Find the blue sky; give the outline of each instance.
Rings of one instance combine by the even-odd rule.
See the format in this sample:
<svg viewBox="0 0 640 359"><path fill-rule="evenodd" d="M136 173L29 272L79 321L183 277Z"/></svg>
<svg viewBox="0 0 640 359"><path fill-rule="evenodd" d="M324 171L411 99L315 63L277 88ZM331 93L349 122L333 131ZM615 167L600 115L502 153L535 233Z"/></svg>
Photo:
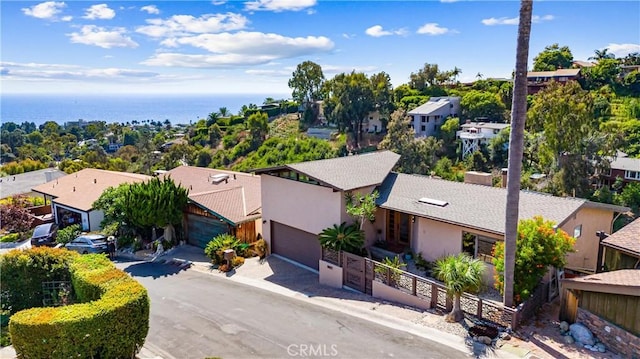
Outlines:
<svg viewBox="0 0 640 359"><path fill-rule="evenodd" d="M5 93L70 93L74 94L141 93L254 93L280 95L290 94L287 82L297 64L309 59L321 65L327 78L353 69L370 74L383 71L389 74L394 87L407 82L409 75L422 67L424 63L435 63L446 70L456 66L462 70L460 81L473 81L478 73L486 77L510 77L514 65L519 1L327 1L305 0L195 1L62 1L32 2L3 0L0 4L1 15L0 92ZM535 1L529 61L546 46L555 43L569 46L576 60L586 60L597 49L607 48L618 56L640 51L640 1Z"/></svg>

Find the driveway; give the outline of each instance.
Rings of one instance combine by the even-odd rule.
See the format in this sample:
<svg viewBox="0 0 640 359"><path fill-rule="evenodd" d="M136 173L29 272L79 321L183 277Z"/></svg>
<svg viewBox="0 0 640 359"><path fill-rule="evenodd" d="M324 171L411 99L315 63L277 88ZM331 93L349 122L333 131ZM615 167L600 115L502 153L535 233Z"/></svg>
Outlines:
<svg viewBox="0 0 640 359"><path fill-rule="evenodd" d="M349 358L455 358L466 357L465 353L427 339L295 299L216 276L192 270L183 270L173 265L142 262L123 262L116 265L129 273L148 289L151 300L150 330L145 346L163 358L204 358L208 357L235 358L336 357Z"/></svg>

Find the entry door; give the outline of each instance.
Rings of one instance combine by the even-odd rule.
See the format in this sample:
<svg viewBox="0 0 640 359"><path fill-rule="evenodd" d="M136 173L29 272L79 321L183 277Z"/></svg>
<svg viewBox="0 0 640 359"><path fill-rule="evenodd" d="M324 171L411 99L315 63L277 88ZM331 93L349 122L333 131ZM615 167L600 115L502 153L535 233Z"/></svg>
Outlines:
<svg viewBox="0 0 640 359"><path fill-rule="evenodd" d="M386 238L388 249L399 252L410 246L411 226L411 216L405 213L394 211L387 211L387 234Z"/></svg>

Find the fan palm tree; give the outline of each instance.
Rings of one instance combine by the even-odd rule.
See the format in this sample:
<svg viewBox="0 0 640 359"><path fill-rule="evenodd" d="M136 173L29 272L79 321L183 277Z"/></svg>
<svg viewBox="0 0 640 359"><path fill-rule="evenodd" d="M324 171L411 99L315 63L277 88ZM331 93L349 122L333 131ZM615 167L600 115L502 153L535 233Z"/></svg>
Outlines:
<svg viewBox="0 0 640 359"><path fill-rule="evenodd" d="M519 198L521 182L521 175L524 146L524 129L527 106L527 67L533 0L521 0L517 45L516 62L514 82L508 162L507 197L505 223L505 258L504 281L504 304L509 307L513 306L514 275L517 231L519 216Z"/></svg>
<svg viewBox="0 0 640 359"><path fill-rule="evenodd" d="M338 251L344 251L354 253L359 253L364 244L364 232L359 229L357 225L351 225L347 226L346 222L342 222L339 226L335 224L331 227L324 229L319 235L319 240L322 247Z"/></svg>
<svg viewBox="0 0 640 359"><path fill-rule="evenodd" d="M608 52L609 48L605 48L601 50L595 50L594 52L594 56L588 58L588 60L595 60L610 59L614 59L615 55L611 53Z"/></svg>
<svg viewBox="0 0 640 359"><path fill-rule="evenodd" d="M457 322L463 319L464 315L460 302L461 294L466 291L479 289L482 282L482 277L486 267L483 261L475 259L465 253L461 253L457 255L451 255L441 259L437 260L434 269L434 275L445 283L449 295L454 296L453 309L445 318L447 322Z"/></svg>

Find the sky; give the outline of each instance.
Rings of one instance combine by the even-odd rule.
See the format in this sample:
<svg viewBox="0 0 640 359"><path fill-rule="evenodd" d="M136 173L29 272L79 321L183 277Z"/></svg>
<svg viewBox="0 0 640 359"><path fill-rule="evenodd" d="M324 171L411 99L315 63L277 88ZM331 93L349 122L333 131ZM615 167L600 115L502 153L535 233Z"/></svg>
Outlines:
<svg viewBox="0 0 640 359"><path fill-rule="evenodd" d="M325 1L317 0L181 1L57 1L35 2L3 0L0 4L0 94L54 93L59 94L238 94L255 93L291 96L287 83L297 65L308 60L320 64L327 80L340 72L360 71L369 75L383 71L389 74L394 87L407 82L411 73L419 70L426 63L437 64L442 70L461 69L460 82L472 81L479 77L510 77L514 67L519 1ZM556 43L570 48L576 60L587 60L595 51L606 48L620 58L631 52L640 52L640 1L540 1L533 4L533 22L530 43L530 62L546 46Z"/></svg>

